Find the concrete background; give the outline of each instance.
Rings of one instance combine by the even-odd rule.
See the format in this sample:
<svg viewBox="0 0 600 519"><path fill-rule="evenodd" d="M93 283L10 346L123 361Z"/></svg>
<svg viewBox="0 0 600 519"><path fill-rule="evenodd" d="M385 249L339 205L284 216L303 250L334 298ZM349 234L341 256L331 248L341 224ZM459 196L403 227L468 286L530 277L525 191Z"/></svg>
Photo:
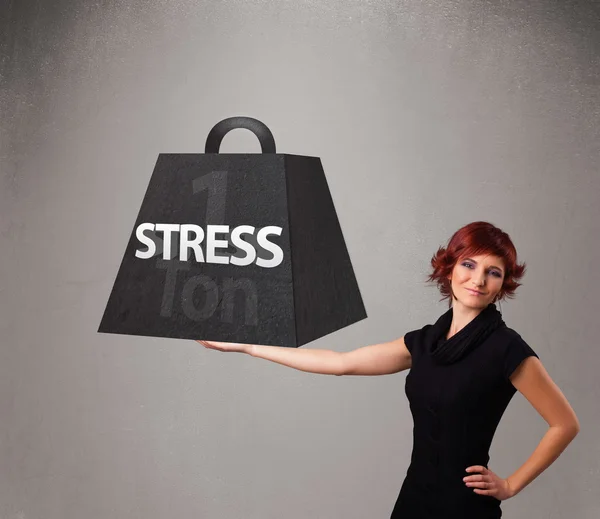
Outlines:
<svg viewBox="0 0 600 519"><path fill-rule="evenodd" d="M582 432L557 462L514 499L502 503L506 518L592 519L600 516L600 477L598 343L600 144L600 10L598 2L541 1L299 0L147 1L3 0L0 10L0 519L201 518L205 519L388 518L410 461L412 423L404 391L405 373L379 377L336 377L308 374L247 356L207 351L195 342L100 334L96 331L158 153L202 152L207 133L219 119L247 114L263 121L273 130L279 151L321 157L370 318L306 346L344 351L392 339L435 320L445 309L435 289L424 282L432 253L459 227L475 219L493 222L511 235L528 270L515 300L502 305L505 321L530 343L579 416ZM518 393L501 421L491 452L490 468L505 478L525 461L547 428L545 422ZM223 141L223 152L256 152L259 145L251 133L236 129Z"/></svg>

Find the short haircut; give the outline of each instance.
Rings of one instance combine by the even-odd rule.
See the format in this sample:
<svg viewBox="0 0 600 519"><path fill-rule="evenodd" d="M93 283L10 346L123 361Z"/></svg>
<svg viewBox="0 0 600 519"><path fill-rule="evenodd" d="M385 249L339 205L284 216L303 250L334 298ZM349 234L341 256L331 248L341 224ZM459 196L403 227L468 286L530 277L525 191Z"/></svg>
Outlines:
<svg viewBox="0 0 600 519"><path fill-rule="evenodd" d="M427 280L436 283L442 296L441 301L451 297L451 284L447 277L452 271L457 262L466 257L482 254L489 254L502 258L505 264L503 284L498 296L498 300L514 298L515 290L522 284L517 281L522 278L526 269L526 263L518 264L516 249L508 234L497 227L487 222L480 221L467 224L454 233L445 248L440 247L431 260L433 270Z"/></svg>

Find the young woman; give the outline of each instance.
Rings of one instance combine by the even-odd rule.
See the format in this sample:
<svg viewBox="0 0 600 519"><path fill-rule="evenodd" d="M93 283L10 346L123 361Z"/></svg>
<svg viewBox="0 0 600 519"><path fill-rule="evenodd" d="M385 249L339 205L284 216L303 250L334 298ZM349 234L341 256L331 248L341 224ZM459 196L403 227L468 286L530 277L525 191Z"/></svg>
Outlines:
<svg viewBox="0 0 600 519"><path fill-rule="evenodd" d="M516 250L509 236L498 228L486 222L474 222L458 230L451 238L446 248L440 248L431 261L433 270L428 280L436 282L443 297L449 299L449 309L435 323L413 331L394 341L362 347L349 352L203 341L198 341L206 347L222 351L242 352L307 372L337 375L385 375L410 369L404 387L414 421L411 463L392 513L391 519L496 519L502 517L500 502L516 495L554 461L579 432L578 418L564 396L544 368L537 355L516 331L506 326L494 303L513 296L525 269L525 264L518 264ZM550 426L530 458L508 478L501 478L488 467L490 445L498 424L508 404L518 389Z"/></svg>

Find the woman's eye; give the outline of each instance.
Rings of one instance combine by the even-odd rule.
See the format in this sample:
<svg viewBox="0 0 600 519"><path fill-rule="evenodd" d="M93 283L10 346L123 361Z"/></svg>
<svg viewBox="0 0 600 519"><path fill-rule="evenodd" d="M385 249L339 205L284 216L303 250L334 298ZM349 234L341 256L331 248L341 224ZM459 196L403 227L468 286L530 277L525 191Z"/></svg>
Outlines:
<svg viewBox="0 0 600 519"><path fill-rule="evenodd" d="M488 272L490 273L496 277L501 278L502 276L503 275L499 272L495 270L491 271ZM462 262L461 265L470 269L474 268L473 267L473 264L469 262Z"/></svg>

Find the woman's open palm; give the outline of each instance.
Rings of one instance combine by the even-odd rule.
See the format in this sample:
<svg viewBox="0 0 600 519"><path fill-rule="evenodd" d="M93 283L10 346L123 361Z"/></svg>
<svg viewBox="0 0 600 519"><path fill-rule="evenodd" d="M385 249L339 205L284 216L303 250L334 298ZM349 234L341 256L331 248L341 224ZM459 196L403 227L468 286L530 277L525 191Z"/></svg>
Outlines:
<svg viewBox="0 0 600 519"><path fill-rule="evenodd" d="M204 348L216 350L224 352L236 352L249 353L251 346L250 344L236 343L222 342L201 340L195 341L201 344L206 347Z"/></svg>

